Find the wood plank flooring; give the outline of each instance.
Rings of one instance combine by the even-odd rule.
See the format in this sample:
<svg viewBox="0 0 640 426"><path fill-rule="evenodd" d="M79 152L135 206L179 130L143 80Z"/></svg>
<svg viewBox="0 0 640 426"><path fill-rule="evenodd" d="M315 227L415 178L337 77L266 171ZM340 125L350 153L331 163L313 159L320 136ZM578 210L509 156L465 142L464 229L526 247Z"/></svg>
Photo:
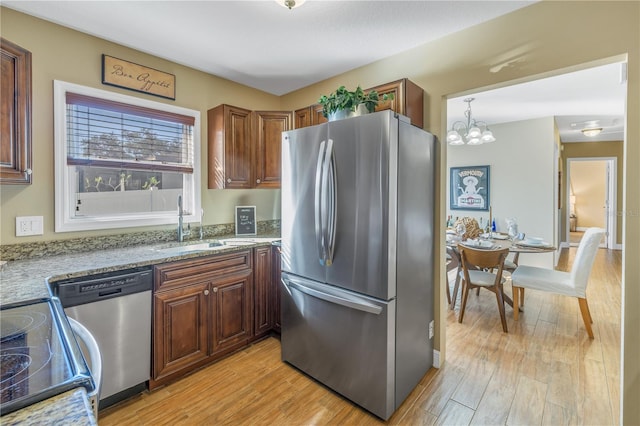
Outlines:
<svg viewBox="0 0 640 426"><path fill-rule="evenodd" d="M526 290L524 311L516 323L511 310L507 308L509 334L503 334L494 294L483 290L479 295L470 294L463 324L457 322L458 305L447 316L447 362L441 369L431 369L388 422L393 425L566 425L619 425L621 270L621 251L599 250L587 292L593 320L594 340L589 339L584 329L577 300ZM277 338L269 338L152 393L146 393L99 412L99 425L371 425L384 423L280 360L280 346ZM563 250L558 269L568 269L575 255L575 248Z"/></svg>

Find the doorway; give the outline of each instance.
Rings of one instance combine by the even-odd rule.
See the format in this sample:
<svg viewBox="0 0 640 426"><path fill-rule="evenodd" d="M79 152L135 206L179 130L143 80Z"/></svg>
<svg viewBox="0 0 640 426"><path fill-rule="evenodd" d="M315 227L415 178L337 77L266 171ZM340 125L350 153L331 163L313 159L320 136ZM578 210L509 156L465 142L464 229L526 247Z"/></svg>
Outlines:
<svg viewBox="0 0 640 426"><path fill-rule="evenodd" d="M585 230L590 227L600 227L605 229L605 237L601 243L601 247L610 249L615 248L617 228L616 202L617 186L617 159L613 157L567 158L567 196L566 205L570 207L566 211L567 234L564 240L569 242L569 246L577 246Z"/></svg>

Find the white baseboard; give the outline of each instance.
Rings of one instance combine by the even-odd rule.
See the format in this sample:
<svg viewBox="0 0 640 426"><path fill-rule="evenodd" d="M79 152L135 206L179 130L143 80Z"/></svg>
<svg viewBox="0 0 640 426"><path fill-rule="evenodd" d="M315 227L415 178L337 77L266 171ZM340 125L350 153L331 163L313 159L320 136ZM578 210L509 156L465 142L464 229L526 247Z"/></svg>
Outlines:
<svg viewBox="0 0 640 426"><path fill-rule="evenodd" d="M439 351L434 349L433 352L433 367L438 368L440 368L440 353Z"/></svg>
<svg viewBox="0 0 640 426"><path fill-rule="evenodd" d="M585 232L588 228L589 227L576 227L576 230L581 232Z"/></svg>
<svg viewBox="0 0 640 426"><path fill-rule="evenodd" d="M560 245L560 249L567 248L571 247L569 242L561 242Z"/></svg>

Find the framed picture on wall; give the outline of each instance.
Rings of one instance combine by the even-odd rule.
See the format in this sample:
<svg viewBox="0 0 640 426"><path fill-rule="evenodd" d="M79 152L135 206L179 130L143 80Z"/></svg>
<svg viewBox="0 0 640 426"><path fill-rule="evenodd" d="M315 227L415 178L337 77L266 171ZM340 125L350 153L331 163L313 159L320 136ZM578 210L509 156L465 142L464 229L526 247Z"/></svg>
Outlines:
<svg viewBox="0 0 640 426"><path fill-rule="evenodd" d="M450 209L455 210L463 210L488 211L490 204L490 166L485 165L481 166L450 167Z"/></svg>

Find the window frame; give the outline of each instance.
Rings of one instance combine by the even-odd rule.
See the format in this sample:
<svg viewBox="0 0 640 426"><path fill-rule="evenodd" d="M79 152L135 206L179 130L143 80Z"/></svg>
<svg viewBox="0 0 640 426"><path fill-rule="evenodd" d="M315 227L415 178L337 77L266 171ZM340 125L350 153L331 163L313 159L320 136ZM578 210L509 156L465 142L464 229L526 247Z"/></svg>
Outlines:
<svg viewBox="0 0 640 426"><path fill-rule="evenodd" d="M70 173L71 165L67 165L67 119L66 96L68 92L145 108L193 117L193 173L185 181L191 181L183 188L183 197L186 205L193 205L193 211L184 212L184 222L196 222L200 219L201 203L201 135L200 112L182 107L144 99L62 81L54 80L54 164L55 232L69 232L177 224L178 218L177 199L175 212L146 212L94 217L75 217L71 208L71 200L75 198L75 190Z"/></svg>

